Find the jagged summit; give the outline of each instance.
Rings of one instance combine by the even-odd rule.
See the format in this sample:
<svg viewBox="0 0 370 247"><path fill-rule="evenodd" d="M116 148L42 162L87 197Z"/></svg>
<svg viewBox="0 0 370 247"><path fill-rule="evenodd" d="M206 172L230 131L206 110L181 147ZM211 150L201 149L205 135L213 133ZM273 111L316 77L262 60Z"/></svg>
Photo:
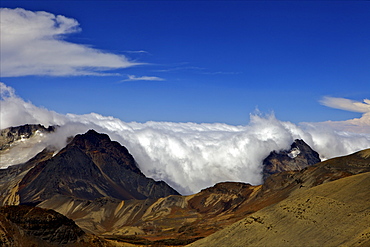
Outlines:
<svg viewBox="0 0 370 247"><path fill-rule="evenodd" d="M10 145L16 141L29 138L37 133L49 133L55 131L56 126L50 126L47 128L40 124L27 124L25 125L24 125L2 129L0 132L0 150L3 150L10 147Z"/></svg>
<svg viewBox="0 0 370 247"><path fill-rule="evenodd" d="M109 197L121 200L136 199L157 198L172 195L180 194L163 181L158 182L146 177L137 166L135 160L125 147L121 146L118 142L111 141L108 135L100 134L93 130L91 130L84 134L75 136L69 144L54 156L45 157L40 155L20 166L16 170L12 169L12 179L6 179L8 170L1 171L4 175L3 183L0 182L0 186L6 186L7 183L18 184L13 190L9 191L13 196L5 195L0 200L4 201L5 197L17 198L18 203L36 205L40 202L53 197L59 195L88 200L92 200L102 197Z"/></svg>
<svg viewBox="0 0 370 247"><path fill-rule="evenodd" d="M92 129L84 134L76 135L73 139L68 146L71 147L76 147L82 151L90 157L96 165L103 169L105 165L109 164L109 168L112 168L114 166L123 166L128 169L138 174L142 174L136 162L133 157L126 148L115 141L111 141L108 135L99 133Z"/></svg>
<svg viewBox="0 0 370 247"><path fill-rule="evenodd" d="M284 171L300 170L320 162L319 154L315 151L308 145L302 140L296 139L292 144L289 150L283 150L279 152L273 151L264 159L263 164L263 180L264 180L271 175L277 173Z"/></svg>

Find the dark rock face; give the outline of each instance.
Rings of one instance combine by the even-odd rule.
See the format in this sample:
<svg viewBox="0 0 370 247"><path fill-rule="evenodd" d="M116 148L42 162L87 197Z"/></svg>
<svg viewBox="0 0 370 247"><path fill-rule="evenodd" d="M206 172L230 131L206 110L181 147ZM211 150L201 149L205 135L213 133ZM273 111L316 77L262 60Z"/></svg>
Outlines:
<svg viewBox="0 0 370 247"><path fill-rule="evenodd" d="M263 164L263 180L264 180L271 175L279 172L286 171L300 170L320 162L319 154L315 151L302 140L297 139L291 146L290 150L286 150L278 152L272 151L269 156L264 159Z"/></svg>
<svg viewBox="0 0 370 247"><path fill-rule="evenodd" d="M4 129L0 131L0 150L3 150L9 147L15 141L19 140L23 138L29 138L33 135L38 131L46 133L52 132L56 129L55 128L54 126L50 126L46 129L43 125L37 124L26 124L28 125L24 125L15 127L11 127Z"/></svg>
<svg viewBox="0 0 370 247"><path fill-rule="evenodd" d="M122 200L135 199L157 198L172 195L178 195L178 193L164 182L157 182L152 179L145 177L138 168L134 159L127 149L116 142L112 142L107 135L90 130L85 134L76 136L68 145L52 158L37 163L23 178L19 185L20 204L27 204L36 205L40 202L50 198L55 195L61 195L90 200L102 197L110 197Z"/></svg>
<svg viewBox="0 0 370 247"><path fill-rule="evenodd" d="M35 207L26 206L10 206L0 207L0 215L2 216L17 226L27 235L32 236L50 243L57 244L67 244L76 243L81 236L86 235L73 221L62 215L54 211ZM10 243L14 240L8 237L5 241Z"/></svg>
<svg viewBox="0 0 370 247"><path fill-rule="evenodd" d="M138 174L142 174L135 161L133 157L124 146L122 146L117 142L111 141L108 135L104 134L100 134L93 130L89 130L86 134L82 135L77 135L72 141L69 145L70 146L76 147L86 154L94 163L104 170L111 170L112 166L123 166L128 169ZM112 175L116 173L113 172Z"/></svg>

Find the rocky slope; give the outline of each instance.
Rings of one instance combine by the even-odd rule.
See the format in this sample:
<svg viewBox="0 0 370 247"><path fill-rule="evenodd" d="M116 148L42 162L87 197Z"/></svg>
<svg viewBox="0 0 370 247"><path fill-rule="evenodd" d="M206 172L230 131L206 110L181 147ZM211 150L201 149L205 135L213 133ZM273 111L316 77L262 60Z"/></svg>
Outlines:
<svg viewBox="0 0 370 247"><path fill-rule="evenodd" d="M296 140L288 151L273 151L264 161L264 170L265 184L257 186L234 182L224 182L203 190L196 194L188 196L181 196L164 182L157 182L144 176L128 150L116 142L112 142L107 135L90 130L85 134L75 136L67 146L56 154L46 149L24 164L16 165L0 171L0 204L5 205L27 204L55 210L73 220L86 232L95 234L110 239L137 244L172 245L186 244L214 233L254 213L318 185L353 175L370 171L370 154L369 150L319 163L318 154L301 140Z"/></svg>
<svg viewBox="0 0 370 247"><path fill-rule="evenodd" d="M50 126L47 128L42 125L38 124L26 124L28 125L24 125L15 127L11 127L3 129L0 132L0 150L3 150L8 148L14 143L18 141L30 138L35 135L43 133L49 133L54 131L55 127L54 126Z"/></svg>
<svg viewBox="0 0 370 247"><path fill-rule="evenodd" d="M24 164L10 167L4 170L0 170L0 187L7 192L0 194L0 200L3 204L26 204L35 205L56 195L62 195L80 199L91 200L102 197L107 197L116 198L121 200L134 199L159 198L173 194L177 195L178 193L163 181L157 182L152 179L146 177L142 174L133 158L125 148L116 142L112 142L107 135L98 133L92 130L83 135L78 135L63 149L55 155L45 150L34 158Z"/></svg>
<svg viewBox="0 0 370 247"><path fill-rule="evenodd" d="M370 172L367 172L322 184L304 191L299 192L278 203L265 208L226 228L210 236L189 245L190 246L283 246L370 246Z"/></svg>
<svg viewBox="0 0 370 247"><path fill-rule="evenodd" d="M300 170L320 162L319 154L315 151L302 140L298 139L294 141L289 150L283 150L278 152L273 150L269 155L269 156L264 159L263 164L263 180L266 180L266 178L273 174L278 173L283 171L287 171Z"/></svg>
<svg viewBox="0 0 370 247"><path fill-rule="evenodd" d="M228 182L217 184L196 194L188 196L178 196L174 195L154 200L132 200L128 201L103 199L90 201L76 200L64 197L55 197L41 203L40 207L51 208L75 220L82 229L113 239L138 243L155 243L160 240L165 242L171 240L179 244L205 237L264 208L279 202L297 193L302 193L313 187L353 175L370 171L370 149L351 155L337 158L316 164L299 171L287 171L271 175L263 185L255 186L243 183Z"/></svg>
<svg viewBox="0 0 370 247"><path fill-rule="evenodd" d="M31 159L38 153L50 144L46 144L48 139L52 135L56 128L57 127L51 126L47 128L41 125L35 125L29 124L15 127L11 127L4 129L0 130L0 169L6 168L13 165L24 163Z"/></svg>

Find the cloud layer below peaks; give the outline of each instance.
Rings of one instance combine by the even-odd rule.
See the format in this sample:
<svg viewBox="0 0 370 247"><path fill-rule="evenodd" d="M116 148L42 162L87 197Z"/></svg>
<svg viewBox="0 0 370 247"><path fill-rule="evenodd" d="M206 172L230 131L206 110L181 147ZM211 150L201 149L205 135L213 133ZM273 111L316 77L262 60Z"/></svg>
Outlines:
<svg viewBox="0 0 370 247"><path fill-rule="evenodd" d="M0 82L1 95L0 128L27 124L60 125L55 133L38 137L37 141L31 145L26 142L20 144L21 153L15 148L5 156L2 154L0 168L26 161L49 145L61 148L65 146L67 137L86 132L90 129L94 129L99 132L108 134L111 138L128 148L135 158L144 174L157 180L162 180L167 182L182 194L188 194L195 193L218 182L227 181L239 181L254 184L261 183L262 160L273 150L288 149L295 139L302 139L321 155L323 159L344 155L370 147L370 132L358 133L334 130L326 125L310 124L298 125L288 122L280 121L272 115L262 116L257 114L251 115L250 124L243 126L235 126L219 123L208 124L163 122L129 123L113 117L92 113L83 115L67 114L66 115L35 106L31 102L27 102L17 96L12 88Z"/></svg>

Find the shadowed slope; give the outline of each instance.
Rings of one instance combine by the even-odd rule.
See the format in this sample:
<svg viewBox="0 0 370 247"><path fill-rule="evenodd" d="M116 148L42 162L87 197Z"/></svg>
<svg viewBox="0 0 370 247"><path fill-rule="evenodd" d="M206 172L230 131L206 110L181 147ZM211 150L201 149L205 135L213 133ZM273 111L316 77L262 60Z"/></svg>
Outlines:
<svg viewBox="0 0 370 247"><path fill-rule="evenodd" d="M135 200L126 201L103 199L90 201L67 198L55 197L41 203L40 207L52 208L75 220L77 224L85 230L113 238L125 239L132 242L137 238L143 238L154 244L159 240L175 240L179 243L184 243L201 237L205 237L264 208L279 202L297 193L303 193L313 187L356 174L370 171L370 160L369 149L354 154L319 163L300 171L288 171L275 174L269 177L264 185L254 186L245 183L227 182L217 184L196 194L188 196L178 196L174 195L159 199Z"/></svg>
<svg viewBox="0 0 370 247"><path fill-rule="evenodd" d="M83 231L71 220L61 214L54 211L40 208L22 205L23 206L8 206L0 207L0 245L3 246L83 246L110 246L106 241L91 235L87 234Z"/></svg>
<svg viewBox="0 0 370 247"><path fill-rule="evenodd" d="M157 182L141 173L134 159L127 149L116 142L112 142L107 135L90 130L86 134L78 135L63 149L54 156L46 150L24 164L11 167L0 171L1 180L0 185L6 192L1 194L0 199L4 204L28 204L35 205L56 195L62 195L82 199L91 200L102 197L109 197L123 200L132 199L158 198L178 193L163 181Z"/></svg>

